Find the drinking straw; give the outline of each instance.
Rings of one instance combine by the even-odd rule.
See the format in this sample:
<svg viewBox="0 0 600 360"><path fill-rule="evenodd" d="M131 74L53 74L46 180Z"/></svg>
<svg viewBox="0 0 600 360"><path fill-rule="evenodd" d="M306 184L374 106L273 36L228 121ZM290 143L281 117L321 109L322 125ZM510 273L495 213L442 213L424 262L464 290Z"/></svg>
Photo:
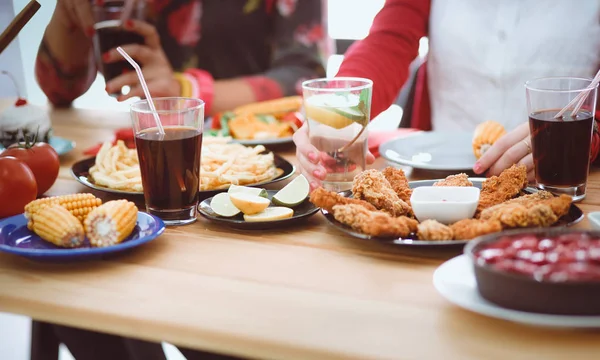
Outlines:
<svg viewBox="0 0 600 360"><path fill-rule="evenodd" d="M582 91L575 97L560 111L553 117L556 119L561 118L563 115L570 107L576 105L571 114L571 117L574 117L580 109L590 92L597 87L600 82L600 69L588 87Z"/></svg>
<svg viewBox="0 0 600 360"><path fill-rule="evenodd" d="M122 24L123 23L132 16L131 15L131 14L133 10L136 0L125 0L120 20Z"/></svg>
<svg viewBox="0 0 600 360"><path fill-rule="evenodd" d="M135 70L138 76L141 85L147 100L148 104L153 115L158 129L160 134L164 136L165 132L152 99L145 80L143 74L139 65L119 46L117 50L131 65Z"/></svg>
<svg viewBox="0 0 600 360"><path fill-rule="evenodd" d="M24 26L28 23L33 16L39 9L41 5L35 0L31 0L19 13L11 22L5 30L0 35L0 53L13 41L20 32Z"/></svg>

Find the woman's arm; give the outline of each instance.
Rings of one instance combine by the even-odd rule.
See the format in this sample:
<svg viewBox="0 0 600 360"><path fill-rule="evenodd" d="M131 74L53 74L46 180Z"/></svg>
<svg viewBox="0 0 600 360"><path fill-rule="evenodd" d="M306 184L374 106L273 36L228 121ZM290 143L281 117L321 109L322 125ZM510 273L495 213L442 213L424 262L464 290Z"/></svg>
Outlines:
<svg viewBox="0 0 600 360"><path fill-rule="evenodd" d="M68 106L75 99L84 93L90 86L96 77L96 68L94 64L90 37L93 33L93 28L88 27L86 35L79 24L75 24L73 19L69 17L65 8L67 2L59 1L51 20L46 29L36 58L35 73L38 83L52 104L56 106ZM89 16L91 22L91 12Z"/></svg>
<svg viewBox="0 0 600 360"><path fill-rule="evenodd" d="M368 78L374 81L371 111L371 118L373 118L390 106L396 98L401 88L407 79L409 66L418 54L419 42L421 38L427 35L430 11L430 0L387 0L384 6L375 18L368 36L364 39L352 45L345 55L344 60L336 76L351 76Z"/></svg>
<svg viewBox="0 0 600 360"><path fill-rule="evenodd" d="M273 16L273 54L270 68L262 74L231 79L214 81L214 97L210 112L213 114L232 109L238 106L258 101L262 101L287 96L296 95L301 91L300 84L303 80L324 76L325 72L320 51L326 37L324 32L323 19L323 4L321 0L304 0L298 2L295 9L291 12L283 11L274 6L271 11L276 12ZM202 84L199 91L202 92Z"/></svg>

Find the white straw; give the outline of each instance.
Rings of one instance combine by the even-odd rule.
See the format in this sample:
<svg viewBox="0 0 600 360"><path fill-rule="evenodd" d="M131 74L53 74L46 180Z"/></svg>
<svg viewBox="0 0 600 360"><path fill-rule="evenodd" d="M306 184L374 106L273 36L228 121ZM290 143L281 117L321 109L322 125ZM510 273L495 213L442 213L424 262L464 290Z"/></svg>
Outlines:
<svg viewBox="0 0 600 360"><path fill-rule="evenodd" d="M571 117L574 117L580 109L590 92L597 87L600 82L600 69L588 87L582 91L575 97L559 112L553 117L556 119L562 117L565 112L569 110L570 107L576 105L571 114Z"/></svg>
<svg viewBox="0 0 600 360"><path fill-rule="evenodd" d="M140 67L121 47L117 47L117 51L128 61L135 70L138 76L141 85L147 100L148 104L153 115L158 129L160 134L164 136L165 132L151 97L147 85Z"/></svg>
<svg viewBox="0 0 600 360"><path fill-rule="evenodd" d="M133 10L136 0L125 0L125 1L121 15L120 21L123 23L132 16L131 15L131 14Z"/></svg>

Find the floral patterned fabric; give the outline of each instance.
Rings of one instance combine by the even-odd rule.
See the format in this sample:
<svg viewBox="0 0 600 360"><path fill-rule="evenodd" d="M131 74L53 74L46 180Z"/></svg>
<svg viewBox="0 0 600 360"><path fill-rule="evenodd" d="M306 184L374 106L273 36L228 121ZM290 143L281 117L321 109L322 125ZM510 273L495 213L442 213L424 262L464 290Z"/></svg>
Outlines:
<svg viewBox="0 0 600 360"><path fill-rule="evenodd" d="M175 71L184 71L190 68L198 68L209 72L215 80L242 77L246 77L258 100L298 94L299 82L309 78L325 76L323 53L326 41L323 18L323 4L321 0L151 0L149 20L155 25L161 37L161 44ZM38 82L54 104L66 104L82 94L78 90L89 88L88 77L81 77L82 84L70 85L68 90L56 82L56 73L47 69L54 68L60 73L60 64L53 64L45 61L49 56L40 55L36 67L45 69L37 72Z"/></svg>

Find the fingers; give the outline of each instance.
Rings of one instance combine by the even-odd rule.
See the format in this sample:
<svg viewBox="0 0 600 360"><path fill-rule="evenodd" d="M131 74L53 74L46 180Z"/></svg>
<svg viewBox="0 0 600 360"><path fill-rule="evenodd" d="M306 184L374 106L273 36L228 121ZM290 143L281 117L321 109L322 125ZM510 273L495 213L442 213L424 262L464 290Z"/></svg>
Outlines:
<svg viewBox="0 0 600 360"><path fill-rule="evenodd" d="M154 50L147 46L138 44L128 44L126 45L122 45L121 47L125 52L139 63L143 64L148 62L157 54ZM121 54L115 48L108 51L102 55L103 62L108 63L112 63L121 61L125 60Z"/></svg>
<svg viewBox="0 0 600 360"><path fill-rule="evenodd" d="M295 132L293 136L293 140L296 145L297 151L310 160L310 162L314 164L318 164L320 160L319 153L320 153L314 146L310 144L308 136L308 129L306 125L303 125L299 130Z"/></svg>
<svg viewBox="0 0 600 360"><path fill-rule="evenodd" d="M529 183L534 184L536 183L535 174L534 170L532 170L527 173L527 178Z"/></svg>
<svg viewBox="0 0 600 360"><path fill-rule="evenodd" d="M374 155L369 151L367 151L366 158L366 164L369 165L374 163L376 159Z"/></svg>
<svg viewBox="0 0 600 360"><path fill-rule="evenodd" d="M519 141L502 154L500 158L489 168L488 173L490 175L499 175L503 170L508 168L515 164L521 163L525 157L529 155L529 146L525 142L523 138L521 141ZM533 162L531 159L531 167L533 167Z"/></svg>
<svg viewBox="0 0 600 360"><path fill-rule="evenodd" d="M154 26L150 24L143 21L138 20L128 19L123 24L124 28L130 31L137 33L143 37L146 45L151 48L155 49L161 47L160 42L160 38Z"/></svg>
<svg viewBox="0 0 600 360"><path fill-rule="evenodd" d="M517 163L520 165L525 165L527 169L527 172L530 172L534 170L534 165L533 158L532 154L528 154Z"/></svg>
<svg viewBox="0 0 600 360"><path fill-rule="evenodd" d="M120 92L123 86L128 86L133 87L138 85L139 83L136 71L130 71L118 76L110 81L106 84L106 91L109 93L113 93Z"/></svg>
<svg viewBox="0 0 600 360"><path fill-rule="evenodd" d="M518 149L515 146L529 135L529 128L528 123L524 123L512 131L503 136L492 146L484 154L476 163L473 170L476 174L482 174L488 170L495 172L500 168L500 164L497 163L502 160L501 164L508 167L517 162L526 155L526 153L519 157L516 154L521 150L527 151L527 147L523 142ZM507 155L507 153L514 147L516 148ZM510 161L514 161L507 166L506 166Z"/></svg>
<svg viewBox="0 0 600 360"><path fill-rule="evenodd" d="M299 164L300 169L302 173L307 179L312 189L319 187L321 183L325 178L327 174L325 169L320 165L314 163L301 153L297 150L296 154Z"/></svg>
<svg viewBox="0 0 600 360"><path fill-rule="evenodd" d="M70 4L66 5L70 13L75 16L75 22L85 33L89 37L93 36L94 32L94 18L93 18L91 6L89 1L72 1Z"/></svg>

